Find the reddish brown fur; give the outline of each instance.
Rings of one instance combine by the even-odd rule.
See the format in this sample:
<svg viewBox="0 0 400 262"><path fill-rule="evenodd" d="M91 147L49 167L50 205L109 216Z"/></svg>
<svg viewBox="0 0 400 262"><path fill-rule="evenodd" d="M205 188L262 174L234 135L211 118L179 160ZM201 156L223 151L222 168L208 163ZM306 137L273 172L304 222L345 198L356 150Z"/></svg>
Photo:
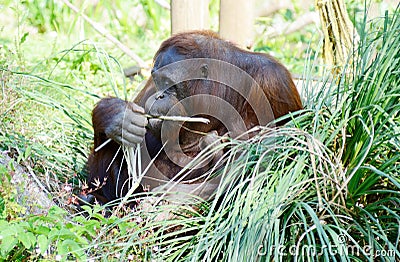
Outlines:
<svg viewBox="0 0 400 262"><path fill-rule="evenodd" d="M213 31L193 31L184 33L177 34L163 42L156 54L155 57L170 47L175 47L179 53L189 58L211 58L225 61L237 66L245 71L253 77L263 90L267 97L273 110L275 119L288 113L302 109L302 104L297 90L292 80L290 72L279 62L271 56L264 53L250 52L239 48L233 44L220 38ZM154 92L154 87L150 78L147 85L139 94L135 101L138 105L143 105L148 97ZM254 58L246 62L243 56L251 56ZM228 98L227 101L233 102L233 98Z"/></svg>
<svg viewBox="0 0 400 262"><path fill-rule="evenodd" d="M194 31L175 35L163 42L156 54L155 58L170 47L174 47L178 52L186 58L209 58L221 60L237 66L252 76L259 85L270 102L275 119L288 113L302 109L302 104L298 93L288 70L280 63L272 57L263 53L256 53L243 50L231 43L221 39L214 33L210 31ZM119 146L115 141L96 153L92 153L89 159L89 175L88 180L90 184L97 178L101 181L107 178L107 185L97 192L96 197L104 202L115 199L115 186L117 182L117 175L123 162L121 154L115 159L108 173L106 170ZM238 93L215 88L214 94L233 104L241 114L245 121L248 129L259 124L253 110L243 99L239 97ZM93 112L93 124L95 132L94 145L95 149L108 138L104 135L104 128L107 124L107 115L114 113L112 104L103 103L102 107L97 106ZM155 161L156 167L168 177L172 177L181 169L167 158L162 152ZM154 82L150 79L146 85L133 102L143 107L146 101L155 91ZM195 137L187 132L180 132L181 144L201 137ZM202 80L190 82L192 94L201 91ZM119 185L123 184L127 176L126 165L122 166ZM212 125L212 130L217 130L219 134L225 132L224 127L219 123ZM189 128L204 131L205 125L199 124L192 124ZM153 141L147 141L149 147L160 147ZM194 172L191 177L204 173L205 169ZM267 105L259 104L256 107L264 107Z"/></svg>

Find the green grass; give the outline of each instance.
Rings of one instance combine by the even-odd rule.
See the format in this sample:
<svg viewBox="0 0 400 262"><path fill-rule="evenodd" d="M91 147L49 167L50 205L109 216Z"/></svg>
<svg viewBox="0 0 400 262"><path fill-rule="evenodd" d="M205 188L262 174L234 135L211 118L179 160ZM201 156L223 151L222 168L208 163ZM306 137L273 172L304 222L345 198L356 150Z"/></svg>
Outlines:
<svg viewBox="0 0 400 262"><path fill-rule="evenodd" d="M19 19L14 37L0 38L0 74L2 90L1 105L0 148L14 159L10 165L0 165L0 261L29 260L108 260L213 261L396 261L400 259L400 153L400 35L400 10L369 22L363 21L356 25L361 40L354 57L355 63L334 80L319 63L318 40L302 45L300 55L293 60L280 49L285 40L279 39L266 43L261 39L257 48L263 49L265 45L284 59L297 73L304 66L303 95L306 109L300 115L288 116L291 120L285 127L278 129L263 127L258 135L249 141L227 141L232 150L224 159L226 168L218 171L223 177L217 200L207 203L191 198L186 205L167 203L151 207L149 198L142 198L142 211L119 206L112 213L104 207L85 207L84 211L73 210L69 202L74 199L67 186L71 185L76 193L81 190L86 173L82 172L91 144L90 110L100 97L114 95L131 98L143 78L130 82L124 79L121 69L132 64L118 50L110 45L62 4L51 1L26 1L21 5L9 3L16 9L9 11ZM169 35L163 26L168 18L167 12L150 1L133 1L133 6L145 5L146 26L130 26L128 2L116 1L112 4L100 2L94 9L87 5L84 12L99 22L105 9L110 18L105 26L146 60L150 59L162 39ZM24 206L16 201L18 193L13 186L12 178L18 164L31 168L52 193L60 206L40 216L25 213ZM288 38L288 46L311 35L308 29ZM42 33L28 33L31 25ZM316 73L321 74L319 83L312 81ZM54 30L59 35L55 38L48 38Z"/></svg>

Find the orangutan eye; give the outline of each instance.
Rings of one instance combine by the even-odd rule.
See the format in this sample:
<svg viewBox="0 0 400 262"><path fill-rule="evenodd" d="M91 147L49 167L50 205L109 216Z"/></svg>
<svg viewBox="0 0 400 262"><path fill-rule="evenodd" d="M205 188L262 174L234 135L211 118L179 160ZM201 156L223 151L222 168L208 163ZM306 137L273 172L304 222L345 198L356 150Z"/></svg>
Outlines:
<svg viewBox="0 0 400 262"><path fill-rule="evenodd" d="M203 78L207 78L208 76L208 66L207 64L203 64L200 69L201 73L201 75Z"/></svg>

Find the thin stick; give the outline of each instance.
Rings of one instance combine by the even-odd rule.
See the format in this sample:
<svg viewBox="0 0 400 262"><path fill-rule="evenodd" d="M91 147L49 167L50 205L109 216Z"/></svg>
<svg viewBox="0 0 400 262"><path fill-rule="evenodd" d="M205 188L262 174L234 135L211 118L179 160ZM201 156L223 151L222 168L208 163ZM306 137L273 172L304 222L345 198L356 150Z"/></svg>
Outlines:
<svg viewBox="0 0 400 262"><path fill-rule="evenodd" d="M98 32L118 47L122 51L129 56L135 61L138 63L139 67L143 68L147 68L149 67L145 61L143 60L131 50L112 35L101 25L92 20L78 9L77 7L67 0L63 0L63 1L68 7L79 15L88 23Z"/></svg>
<svg viewBox="0 0 400 262"><path fill-rule="evenodd" d="M169 121L188 122L198 122L206 124L210 124L210 120L205 118L199 117L194 117L174 116L153 116L146 114L145 115L146 117L151 119L159 119ZM110 142L113 140L110 137L109 139L102 143L101 145L94 149L94 152L98 152L100 150Z"/></svg>
<svg viewBox="0 0 400 262"><path fill-rule="evenodd" d="M211 123L210 122L210 120L206 118L198 117L194 117L176 116L154 116L146 114L145 115L146 117L151 119L152 118L164 120L168 121L187 122L197 122L207 124Z"/></svg>
<svg viewBox="0 0 400 262"><path fill-rule="evenodd" d="M98 152L100 150L110 142L113 140L110 138L109 139L102 143L101 145L94 149L94 152Z"/></svg>

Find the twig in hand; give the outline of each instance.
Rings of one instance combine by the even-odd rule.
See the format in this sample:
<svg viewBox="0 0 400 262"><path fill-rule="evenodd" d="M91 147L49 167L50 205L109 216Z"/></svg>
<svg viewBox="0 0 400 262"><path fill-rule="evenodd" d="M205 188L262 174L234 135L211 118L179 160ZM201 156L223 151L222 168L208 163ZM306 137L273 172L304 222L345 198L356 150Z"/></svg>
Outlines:
<svg viewBox="0 0 400 262"><path fill-rule="evenodd" d="M97 152L105 146L110 142L111 142L112 139L110 137L109 139L102 143L101 145L94 149L94 152Z"/></svg>
<svg viewBox="0 0 400 262"><path fill-rule="evenodd" d="M197 122L207 124L209 124L210 120L206 118L198 117L194 117L174 116L154 116L146 114L145 115L146 117L150 119L152 118L155 119L159 119L169 121L188 122ZM102 143L101 145L94 149L94 152L97 152L105 146L110 142L113 140L110 137L109 139Z"/></svg>
<svg viewBox="0 0 400 262"><path fill-rule="evenodd" d="M176 116L154 116L146 114L145 115L146 117L150 119L152 118L164 120L168 121L187 122L197 122L207 124L211 123L210 122L210 120L206 118L200 117L194 117Z"/></svg>

